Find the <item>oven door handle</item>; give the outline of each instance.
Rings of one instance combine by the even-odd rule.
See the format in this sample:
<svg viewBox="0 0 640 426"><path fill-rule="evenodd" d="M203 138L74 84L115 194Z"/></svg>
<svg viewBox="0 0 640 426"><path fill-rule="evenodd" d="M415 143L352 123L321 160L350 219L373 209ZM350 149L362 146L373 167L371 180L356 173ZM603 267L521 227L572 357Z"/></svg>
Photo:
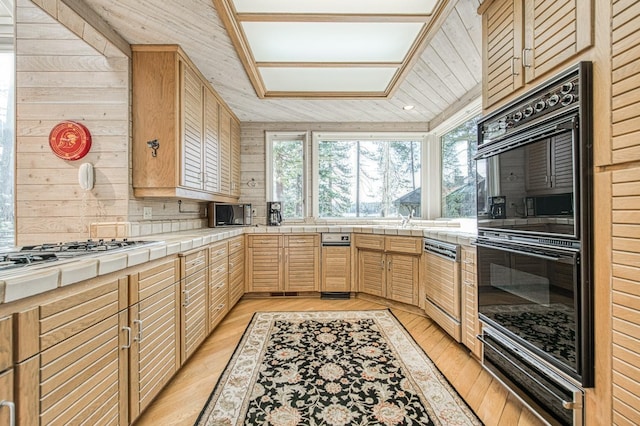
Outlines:
<svg viewBox="0 0 640 426"><path fill-rule="evenodd" d="M498 247L490 244L484 244L481 242L476 242L476 246L486 248L497 250L504 251L512 253L525 255L552 261L559 261L563 258L559 256L548 255L531 252L524 250L520 250L509 248L502 246Z"/></svg>

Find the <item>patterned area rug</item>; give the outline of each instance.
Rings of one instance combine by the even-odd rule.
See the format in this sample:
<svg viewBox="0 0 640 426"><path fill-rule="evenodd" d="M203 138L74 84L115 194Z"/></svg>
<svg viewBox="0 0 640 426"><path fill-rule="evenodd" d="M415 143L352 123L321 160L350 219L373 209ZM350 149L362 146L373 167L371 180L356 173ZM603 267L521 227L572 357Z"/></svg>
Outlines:
<svg viewBox="0 0 640 426"><path fill-rule="evenodd" d="M276 426L313 425L339 426L344 425L477 425L481 423L409 334L389 310L364 311L272 312L256 313L198 419L195 425L272 425Z"/></svg>

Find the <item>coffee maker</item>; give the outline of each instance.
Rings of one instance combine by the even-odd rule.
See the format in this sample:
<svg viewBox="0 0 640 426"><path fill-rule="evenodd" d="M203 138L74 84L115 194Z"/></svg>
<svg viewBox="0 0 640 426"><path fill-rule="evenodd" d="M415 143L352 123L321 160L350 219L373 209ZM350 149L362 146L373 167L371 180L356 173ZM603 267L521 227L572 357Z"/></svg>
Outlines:
<svg viewBox="0 0 640 426"><path fill-rule="evenodd" d="M490 197L490 202L489 215L491 219L502 219L506 218L506 197L502 196L496 196L494 197Z"/></svg>
<svg viewBox="0 0 640 426"><path fill-rule="evenodd" d="M267 202L267 226L280 226L282 222L282 202L278 201Z"/></svg>

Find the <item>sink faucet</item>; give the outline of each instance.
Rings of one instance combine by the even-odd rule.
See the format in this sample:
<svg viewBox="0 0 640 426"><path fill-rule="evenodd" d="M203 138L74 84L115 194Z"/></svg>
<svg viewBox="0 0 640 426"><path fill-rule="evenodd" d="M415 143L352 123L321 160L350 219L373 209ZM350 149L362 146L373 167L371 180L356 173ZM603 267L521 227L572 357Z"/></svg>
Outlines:
<svg viewBox="0 0 640 426"><path fill-rule="evenodd" d="M399 214L399 215L402 219L401 223L401 227L404 228L407 226L410 226L410 222L413 217L414 217L415 211L412 207L410 211L410 212L406 217Z"/></svg>

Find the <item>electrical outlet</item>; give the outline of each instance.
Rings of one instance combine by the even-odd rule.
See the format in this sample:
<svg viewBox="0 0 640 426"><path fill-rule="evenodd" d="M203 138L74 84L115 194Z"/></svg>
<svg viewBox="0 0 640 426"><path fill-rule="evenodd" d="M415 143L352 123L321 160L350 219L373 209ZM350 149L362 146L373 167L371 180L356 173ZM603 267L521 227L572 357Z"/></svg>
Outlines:
<svg viewBox="0 0 640 426"><path fill-rule="evenodd" d="M143 219L146 220L151 220L152 218L152 207L143 207Z"/></svg>
<svg viewBox="0 0 640 426"><path fill-rule="evenodd" d="M511 202L509 206L512 208L517 208L517 206L515 202Z"/></svg>

